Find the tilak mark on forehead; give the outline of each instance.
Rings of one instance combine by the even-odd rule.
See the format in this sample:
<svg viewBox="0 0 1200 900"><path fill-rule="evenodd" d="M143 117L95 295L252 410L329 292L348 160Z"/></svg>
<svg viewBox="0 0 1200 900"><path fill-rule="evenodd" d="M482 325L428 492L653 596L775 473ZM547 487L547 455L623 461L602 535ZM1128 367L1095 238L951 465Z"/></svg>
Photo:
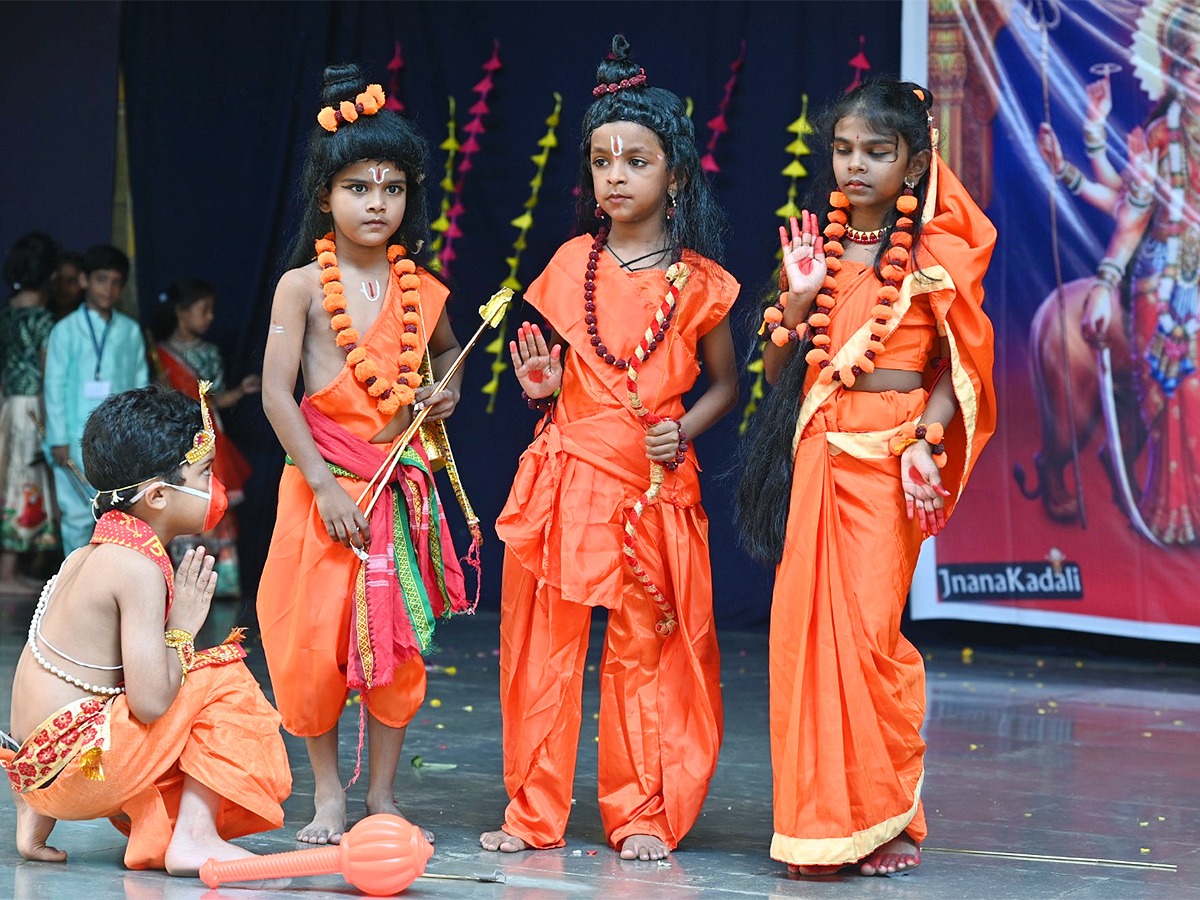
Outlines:
<svg viewBox="0 0 1200 900"><path fill-rule="evenodd" d="M390 167L375 167L373 166L368 169L375 184L382 184L385 176L388 171L390 171Z"/></svg>
<svg viewBox="0 0 1200 900"><path fill-rule="evenodd" d="M624 148L623 138L619 135L612 135L610 138L610 145L611 151L614 157L618 157L622 156Z"/></svg>

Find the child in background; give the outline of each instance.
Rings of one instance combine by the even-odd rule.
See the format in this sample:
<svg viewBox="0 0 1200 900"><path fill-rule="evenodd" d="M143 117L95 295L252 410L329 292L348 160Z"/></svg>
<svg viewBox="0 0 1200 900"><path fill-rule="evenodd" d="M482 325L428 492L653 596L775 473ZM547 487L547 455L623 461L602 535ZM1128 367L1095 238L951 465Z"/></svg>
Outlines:
<svg viewBox="0 0 1200 900"><path fill-rule="evenodd" d="M204 405L157 385L107 398L89 417L81 441L87 479L99 489L93 502L99 517L90 545L71 554L44 589L13 679L10 729L20 748L0 750L0 763L9 778L17 808L16 847L25 859L61 863L67 854L46 844L56 821L109 818L129 839L123 859L129 869L166 869L171 875L195 875L207 858L231 859L254 855L227 840L279 827L291 782L278 717L244 663L237 635L209 650L195 651L193 638L205 622L216 581L211 555L190 551L175 572L162 546L180 534L211 530L224 511L224 492L212 470L216 437Z"/></svg>
<svg viewBox="0 0 1200 900"><path fill-rule="evenodd" d="M259 393L262 380L255 374L248 375L236 386L227 390L224 365L219 347L201 339L213 323L216 291L209 283L194 277L183 277L160 295L160 311L155 323L156 351L165 384L198 400L199 382L208 382L219 450L213 470L225 486L231 508L244 499L242 489L250 473L250 465L225 434L219 410L231 408L247 395ZM214 532L180 537L167 547L177 565L188 550L202 544L217 561L218 596L234 596L240 593L236 521L231 509Z"/></svg>
<svg viewBox="0 0 1200 900"><path fill-rule="evenodd" d="M62 546L66 555L89 542L94 526L90 499L94 491L83 475L80 442L88 415L109 395L148 385L149 377L144 341L138 323L115 309L129 273L129 259L115 247L100 244L86 251L80 280L85 302L53 327L47 351L44 385L46 416L44 444L54 463L56 498L61 511Z"/></svg>
<svg viewBox="0 0 1200 900"><path fill-rule="evenodd" d="M759 415L739 493L739 516L747 548L760 560L777 565L770 630L770 713L775 827L769 853L799 875L823 875L854 864L863 875L886 875L917 866L927 829L923 808L925 676L921 654L900 633L901 618L923 538L941 531L995 425L996 401L992 383L993 329L982 307L982 283L997 232L936 152L929 91L911 83L877 79L844 95L823 118L833 164L818 176L801 224L793 218L791 236L780 230L786 279L778 300L764 310L766 378L774 387Z"/></svg>
<svg viewBox="0 0 1200 900"><path fill-rule="evenodd" d="M56 269L50 280L47 306L56 322L77 309L82 299L83 293L80 277L84 272L84 258L82 254L72 251L66 251L59 254Z"/></svg>
<svg viewBox="0 0 1200 900"><path fill-rule="evenodd" d="M727 317L740 286L718 263L722 217L699 164L692 124L679 97L661 88L645 86L646 73L630 60L628 42L617 36L611 57L599 66L594 101L583 121L580 235L563 245L525 295L553 328L549 348L539 326L524 325L510 349L518 379L531 405L546 414L521 462L496 532L506 545L502 588L501 679L505 783L510 799L501 829L481 835L483 849L504 852L562 847L572 799L581 710L581 688L593 606L609 609L600 683L598 802L607 838L623 859L660 860L676 847L700 814L721 744L722 716L707 524L700 502L698 466L688 441L707 430L738 402L736 359ZM682 401L699 374L702 359L709 386L687 410ZM630 545L656 589L650 592L626 560ZM664 476L659 500L643 508L640 500L658 474ZM632 537L625 528L628 515L636 525ZM637 403L628 386L637 375Z"/></svg>
<svg viewBox="0 0 1200 900"><path fill-rule="evenodd" d="M0 310L0 507L0 593L34 594L38 588L31 582L24 581L17 571L18 554L54 547L58 544L50 472L42 454L39 430L44 420L42 385L46 351L54 319L45 306L47 288L55 267L56 247L50 236L35 232L19 238L4 261L3 278L13 292Z"/></svg>
<svg viewBox="0 0 1200 900"><path fill-rule="evenodd" d="M339 843L346 821L346 802L338 765L338 722L351 688L361 693L360 734L365 726L370 746L367 813L396 813L394 781L407 726L425 698L425 668L422 654L430 649L436 618L469 609L462 573L420 439L405 448L368 522L357 500L421 405L435 421L448 417L458 403L462 369L444 392L420 384L422 361L427 348L436 380L446 373L461 351L444 312L448 289L411 259L428 240L425 143L406 119L387 109L380 85L367 86L357 66L333 66L324 71L323 108L310 137L301 192L308 202L289 270L281 278L274 299L264 364L263 407L290 459L280 480L277 520L258 593L258 615L275 697L288 732L304 737L315 779L315 816L296 836L302 843ZM305 396L298 407L294 395L298 371L303 377Z"/></svg>

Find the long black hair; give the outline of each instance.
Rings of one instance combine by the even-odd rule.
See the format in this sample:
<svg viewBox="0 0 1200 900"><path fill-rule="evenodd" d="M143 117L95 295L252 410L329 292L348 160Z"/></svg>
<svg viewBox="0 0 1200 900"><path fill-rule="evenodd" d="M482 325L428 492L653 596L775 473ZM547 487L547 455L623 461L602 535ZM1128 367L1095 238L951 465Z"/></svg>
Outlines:
<svg viewBox="0 0 1200 900"><path fill-rule="evenodd" d="M50 236L42 232L35 231L26 234L16 241L5 258L2 271L2 277L14 293L20 290L29 290L40 291L46 286L55 270L58 256L58 246Z"/></svg>
<svg viewBox="0 0 1200 900"><path fill-rule="evenodd" d="M170 338L178 325L178 314L206 298L216 300L217 292L212 284L196 276L183 276L158 295L159 306L154 317L152 330L155 338L161 342Z"/></svg>
<svg viewBox="0 0 1200 900"><path fill-rule="evenodd" d="M741 447L742 470L735 506L741 541L748 554L761 562L773 565L780 563L784 548L793 477L794 460L793 441L808 365L805 360L807 345L795 348L760 408ZM836 123L848 116L859 116L877 133L902 138L910 160L915 153L932 150L929 114L934 100L928 89L914 83L880 79L865 82L836 101L818 118L823 151L830 153ZM837 187L831 161L820 167L806 195L805 207L817 211L822 231L828 222L829 196ZM929 183L928 169L914 188L919 211L912 215L914 258L921 229L920 215ZM877 278L899 213L893 209L884 223L884 233L874 262ZM771 290L763 304L774 303L778 293Z"/></svg>
<svg viewBox="0 0 1200 900"><path fill-rule="evenodd" d="M594 130L605 124L621 121L638 124L653 130L662 145L667 166L675 173L678 185L674 215L667 220L667 234L676 255L685 247L719 263L723 257L724 217L700 163L693 124L681 99L669 90L640 84L599 96L586 111L582 125L580 188L577 212L581 231L596 233L601 222L595 216L596 205L591 170L591 141ZM643 70L630 58L630 45L623 35L613 37L611 54L599 64L596 85L617 83L638 76Z"/></svg>
<svg viewBox="0 0 1200 900"><path fill-rule="evenodd" d="M401 243L411 256L418 257L429 244L429 223L424 182L426 174L428 153L425 141L406 118L388 109L381 109L373 115L360 115L353 123L343 123L334 133L315 125L308 142L303 173L299 190L304 206L300 228L288 262L288 268L300 268L315 258L314 242L332 230L332 216L318 208L321 189L328 189L336 172L359 161L371 159L393 162L407 175L405 214L400 226L387 243ZM337 108L341 101L352 101L368 87L357 64L327 66L323 76L322 105Z"/></svg>

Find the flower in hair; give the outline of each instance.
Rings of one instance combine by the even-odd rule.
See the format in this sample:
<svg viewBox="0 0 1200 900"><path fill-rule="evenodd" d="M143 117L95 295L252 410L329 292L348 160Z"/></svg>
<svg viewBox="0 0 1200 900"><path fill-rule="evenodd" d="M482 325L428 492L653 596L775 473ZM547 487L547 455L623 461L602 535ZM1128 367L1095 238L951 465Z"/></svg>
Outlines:
<svg viewBox="0 0 1200 900"><path fill-rule="evenodd" d="M640 68L638 75L616 82L605 84L599 84L593 88L593 95L598 98L607 93L615 93L623 89L644 85L646 84L647 80L644 68Z"/></svg>
<svg viewBox="0 0 1200 900"><path fill-rule="evenodd" d="M385 106L386 97L380 84L372 84L363 92L357 95L354 101L346 100L340 102L337 107L327 106L320 110L317 117L318 124L330 133L335 133L340 125L354 122L361 115L372 116Z"/></svg>

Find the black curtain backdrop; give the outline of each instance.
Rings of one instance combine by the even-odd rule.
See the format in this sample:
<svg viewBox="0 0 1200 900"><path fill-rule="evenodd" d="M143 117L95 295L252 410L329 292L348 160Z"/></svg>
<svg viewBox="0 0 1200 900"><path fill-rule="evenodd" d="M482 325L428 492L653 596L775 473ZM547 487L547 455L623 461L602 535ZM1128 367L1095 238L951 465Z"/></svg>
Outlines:
<svg viewBox="0 0 1200 900"><path fill-rule="evenodd" d="M555 90L563 95L562 120L518 277L527 285L572 231L573 190L579 174L579 122L590 99L596 66L618 30L628 37L651 82L694 99L698 139L705 143L741 40L747 40L745 64L728 112L729 131L717 145L714 183L730 221L726 265L744 286L733 316L740 352L748 354L754 307L775 263L777 208L785 203L788 127L799 115L804 92L811 97L810 115L848 86L855 74L847 62L863 48L875 73L895 75L899 67L900 2L708 3L128 3L122 7L121 58L125 74L142 314L153 315L161 288L184 273L202 276L219 287L218 315L209 337L224 349L232 383L261 367L272 294L298 218L295 191L306 137L316 118L321 70L328 63L357 61L371 80L387 84L394 41L401 41L404 63L398 96L433 148L431 211L436 216L448 95L457 97L461 129L496 38L501 61L473 169L466 174L450 311L461 341L477 327L476 309L503 281L516 230L508 223L521 214ZM485 526L483 605L498 607L502 548L491 528L535 423L510 372L504 378L494 415L485 413L489 358L478 350L468 366L463 398L449 426L466 487ZM763 622L769 609L771 576L738 550L731 506L740 411L698 440L706 512L710 518L716 611L720 624L737 627ZM270 538L282 453L258 403L251 398L226 418L231 433L255 467L240 512L245 588L252 592ZM465 551L467 530L452 508L452 528Z"/></svg>
<svg viewBox="0 0 1200 900"><path fill-rule="evenodd" d="M0 158L3 162L3 194L0 200L0 252L6 254L18 237L32 230L46 231L66 250L83 251L93 244L107 242L111 235L118 73L119 4L114 0L102 2L7 3L0 12L4 38L0 61L0 80L9 111Z"/></svg>

